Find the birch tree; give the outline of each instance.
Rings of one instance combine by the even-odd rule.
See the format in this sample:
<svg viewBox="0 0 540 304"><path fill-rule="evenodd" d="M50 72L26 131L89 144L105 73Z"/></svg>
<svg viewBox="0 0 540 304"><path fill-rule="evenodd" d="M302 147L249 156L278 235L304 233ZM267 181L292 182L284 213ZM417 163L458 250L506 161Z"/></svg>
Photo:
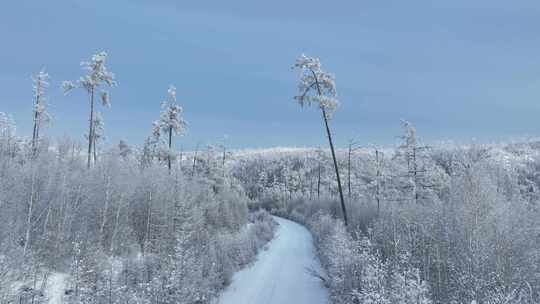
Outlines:
<svg viewBox="0 0 540 304"><path fill-rule="evenodd" d="M103 106L110 106L109 99L109 92L99 88L104 87L111 87L116 86L113 73L109 72L105 64L107 56L107 52L100 52L100 53L93 55L89 62L84 61L80 64L87 73L74 83L71 81L64 81L62 85L64 90L65 94L76 88L80 88L86 91L90 97L89 131L88 142L87 167L90 168L92 155L92 149L95 142L94 137L95 133L94 123L95 121L94 116L95 112L94 107L95 99L95 95L99 94Z"/></svg>
<svg viewBox="0 0 540 304"><path fill-rule="evenodd" d="M337 94L334 75L322 70L320 62L318 58L308 57L302 54L296 61L294 68L300 70L300 81L298 87L300 95L294 97L302 107L314 104L321 109L322 116L331 151L338 187L339 196L345 225L347 225L348 221L342 186L337 160L329 124L332 114L338 106Z"/></svg>

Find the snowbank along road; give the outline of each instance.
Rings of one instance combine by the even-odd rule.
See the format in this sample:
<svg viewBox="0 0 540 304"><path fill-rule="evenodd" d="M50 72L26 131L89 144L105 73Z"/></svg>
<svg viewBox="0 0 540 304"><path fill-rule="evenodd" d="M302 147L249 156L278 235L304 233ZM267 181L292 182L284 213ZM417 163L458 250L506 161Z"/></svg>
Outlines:
<svg viewBox="0 0 540 304"><path fill-rule="evenodd" d="M279 224L276 233L276 237L268 244L268 249L260 252L254 264L236 273L233 277L232 282L217 301L218 304L328 304L328 293L319 279L310 274L308 269L321 271L320 265L315 254L311 233L304 227L291 221L280 218L273 217Z"/></svg>

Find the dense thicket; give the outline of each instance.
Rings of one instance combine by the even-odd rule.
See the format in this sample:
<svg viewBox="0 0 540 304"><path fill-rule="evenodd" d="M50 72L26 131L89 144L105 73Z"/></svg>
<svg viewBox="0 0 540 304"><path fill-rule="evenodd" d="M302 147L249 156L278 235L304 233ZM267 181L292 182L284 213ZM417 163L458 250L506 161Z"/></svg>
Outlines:
<svg viewBox="0 0 540 304"><path fill-rule="evenodd" d="M252 261L259 248L272 238L275 225L266 213L248 213L247 205L248 199L222 165L221 156L207 152L203 157L176 159L170 172L167 167L168 159L131 148L124 142L107 152L101 154L92 169L87 170L81 145L66 138L49 145L44 138L35 152L30 142L14 136L14 126L5 118L0 135L0 303L39 303L47 300L51 288L62 291L65 303L207 303L228 283L234 271Z"/></svg>
<svg viewBox="0 0 540 304"><path fill-rule="evenodd" d="M505 145L482 145L425 147L418 144L411 125L404 123L403 144L395 149L360 149L353 151L350 164L346 151L337 151L343 181L350 174L351 192L348 196L349 228L345 229L340 221L341 216L338 201L338 191L331 165L329 151L306 149L265 151L246 155L236 163L233 173L242 183L250 197L261 202L262 207L306 224L314 234L321 259L327 271L326 282L330 288L335 303L469 303L538 303L540 299L540 178L537 173L540 163L538 144L532 143Z"/></svg>

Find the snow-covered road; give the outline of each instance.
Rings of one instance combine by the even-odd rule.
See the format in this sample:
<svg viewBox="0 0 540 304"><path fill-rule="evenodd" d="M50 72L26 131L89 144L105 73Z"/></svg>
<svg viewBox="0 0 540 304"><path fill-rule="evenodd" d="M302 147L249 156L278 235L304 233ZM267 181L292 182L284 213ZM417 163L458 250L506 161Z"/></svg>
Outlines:
<svg viewBox="0 0 540 304"><path fill-rule="evenodd" d="M291 221L276 217L274 219L280 224L276 232L276 236L269 244L268 250L260 252L255 263L247 268L240 271L235 274L231 283L218 300L217 304L319 304L328 303L328 293L320 281L307 272L308 267L320 271L320 265L315 254L311 235L305 227Z"/></svg>

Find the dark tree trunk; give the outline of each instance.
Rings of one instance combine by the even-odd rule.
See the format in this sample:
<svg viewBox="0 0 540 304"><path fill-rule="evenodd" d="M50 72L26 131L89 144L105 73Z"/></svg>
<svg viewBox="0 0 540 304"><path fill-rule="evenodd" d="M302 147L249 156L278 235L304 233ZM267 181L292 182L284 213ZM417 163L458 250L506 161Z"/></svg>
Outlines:
<svg viewBox="0 0 540 304"><path fill-rule="evenodd" d="M178 165L179 171L183 172L182 171L182 167L183 153L183 148L181 145L180 150L180 151L178 159Z"/></svg>
<svg viewBox="0 0 540 304"><path fill-rule="evenodd" d="M33 131L32 146L32 150L34 155L36 154L38 137L38 115L37 111L34 115L34 122Z"/></svg>
<svg viewBox="0 0 540 304"><path fill-rule="evenodd" d="M380 175L381 177L379 158L379 152L380 151L376 150L376 164L377 168L376 177L377 178L376 183L376 191L377 211L377 216L379 216L380 212Z"/></svg>
<svg viewBox="0 0 540 304"><path fill-rule="evenodd" d="M225 146L223 150L222 161L222 166L224 169L226 158L226 149Z"/></svg>
<svg viewBox="0 0 540 304"><path fill-rule="evenodd" d="M328 120L328 116L325 107L321 105L321 109L326 131L332 155L336 176L337 181L341 207L343 215L345 227L348 225L348 218L344 198L340 175L338 166L331 134L329 127ZM317 78L315 73L312 69L311 73L312 72L315 82L318 94L319 96L323 95L320 87L318 78Z"/></svg>
<svg viewBox="0 0 540 304"><path fill-rule="evenodd" d="M346 226L348 225L348 218L344 199L341 181L339 170L334 147L331 134L329 127L327 114L325 109L321 108L326 131L332 155L336 176L337 181L341 207L343 215L345 227Z"/></svg>
<svg viewBox="0 0 540 304"><path fill-rule="evenodd" d="M321 179L321 165L319 160L318 169L318 173L317 190L317 199L321 198L320 197L320 193Z"/></svg>
<svg viewBox="0 0 540 304"><path fill-rule="evenodd" d="M196 163L198 151L199 146L199 142L196 147L196 148L193 159L192 174L193 177L195 175Z"/></svg>
<svg viewBox="0 0 540 304"><path fill-rule="evenodd" d="M349 144L348 155L348 166L347 164L348 172L348 195L349 201L351 198L351 156L352 148L352 144L353 143Z"/></svg>
<svg viewBox="0 0 540 304"><path fill-rule="evenodd" d="M89 124L88 145L88 151L87 164L87 168L90 169L91 163L93 139L94 134L93 133L94 107L94 88L91 89L90 108L90 119Z"/></svg>
<svg viewBox="0 0 540 304"><path fill-rule="evenodd" d="M418 187L417 178L418 177L417 174L418 172L416 160L416 148L417 147L413 148L413 167L414 173L413 171L414 183L414 193L415 203L418 204L419 199L419 195L417 187Z"/></svg>
<svg viewBox="0 0 540 304"><path fill-rule="evenodd" d="M38 124L39 118L39 113L34 108L34 124L33 128L32 147L32 151L34 155L35 156L37 149L38 140L39 136L39 122ZM39 105L39 95L38 93L36 97L35 106ZM40 87L38 86L37 90L40 91Z"/></svg>
<svg viewBox="0 0 540 304"><path fill-rule="evenodd" d="M225 167L226 155L226 149L225 145L223 145L223 149L222 162L222 176L224 180L226 173Z"/></svg>
<svg viewBox="0 0 540 304"><path fill-rule="evenodd" d="M168 168L170 174L171 168L171 157L172 139L172 127L169 127L169 134L168 145L169 149L168 158Z"/></svg>
<svg viewBox="0 0 540 304"><path fill-rule="evenodd" d="M97 140L94 133L93 151L93 156L94 164L98 163L97 162L97 153L96 148ZM95 133L95 131L93 132Z"/></svg>

